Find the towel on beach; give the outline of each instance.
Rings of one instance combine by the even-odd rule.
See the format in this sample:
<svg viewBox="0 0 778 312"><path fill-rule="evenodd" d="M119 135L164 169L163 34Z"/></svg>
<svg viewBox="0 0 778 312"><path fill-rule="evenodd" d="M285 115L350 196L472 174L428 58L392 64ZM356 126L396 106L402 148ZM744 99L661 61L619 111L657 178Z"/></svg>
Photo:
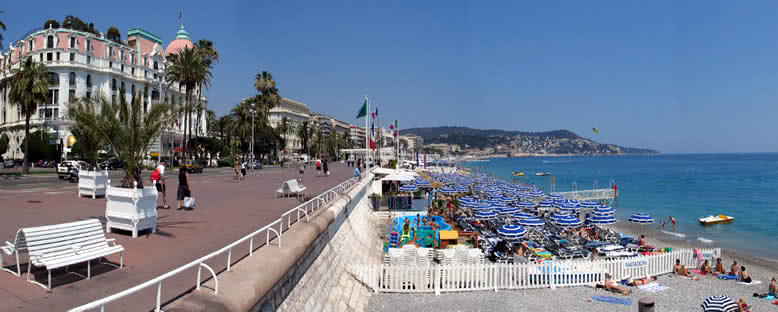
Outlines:
<svg viewBox="0 0 778 312"><path fill-rule="evenodd" d="M776 299L776 297L771 295L768 296L761 299L764 299L768 300L772 300Z"/></svg>
<svg viewBox="0 0 778 312"><path fill-rule="evenodd" d="M651 283L637 286L640 290L653 293L664 291L664 290L669 289L669 287L661 285L655 282Z"/></svg>
<svg viewBox="0 0 778 312"><path fill-rule="evenodd" d="M609 303L627 305L631 305L632 301L629 299L619 298L611 296L592 296L592 300Z"/></svg>
<svg viewBox="0 0 778 312"><path fill-rule="evenodd" d="M740 284L747 285L757 285L762 283L762 281L756 280L752 280L752 282L751 283L739 282Z"/></svg>
<svg viewBox="0 0 778 312"><path fill-rule="evenodd" d="M718 277L719 279L730 280L737 280L738 278L738 276L737 275L733 275L719 274Z"/></svg>

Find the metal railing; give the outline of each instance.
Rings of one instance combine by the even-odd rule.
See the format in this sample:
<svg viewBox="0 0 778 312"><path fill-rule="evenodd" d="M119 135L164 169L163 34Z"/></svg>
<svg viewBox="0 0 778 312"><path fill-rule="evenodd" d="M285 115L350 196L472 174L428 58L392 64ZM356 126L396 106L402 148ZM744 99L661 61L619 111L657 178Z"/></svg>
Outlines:
<svg viewBox="0 0 778 312"><path fill-rule="evenodd" d="M249 256L263 246L254 247L255 236L265 233L265 246L270 246L271 233L278 239L277 244L281 249L282 234L294 224L300 222L303 213L307 223L311 214L335 200L359 183L359 178L353 177L291 209L269 224L231 243L220 249L148 281L110 296L70 309L71 312L86 311L97 309L104 311L106 305L123 298L130 296L148 288L157 285L155 311L161 311L162 301L162 286L164 281L186 270L197 267L197 279L195 288L199 289L201 285L201 273L203 268L209 270L214 281L214 293L218 295L218 275L214 269L204 262L226 253L227 257L226 271L231 271L232 261L232 252L238 245L248 242ZM369 177L369 175L362 175L362 177ZM286 222L286 228L283 227Z"/></svg>
<svg viewBox="0 0 778 312"><path fill-rule="evenodd" d="M566 198L580 200L590 200L611 199L615 198L615 193L613 189L608 188L604 189L582 190L567 192L559 192L558 194Z"/></svg>

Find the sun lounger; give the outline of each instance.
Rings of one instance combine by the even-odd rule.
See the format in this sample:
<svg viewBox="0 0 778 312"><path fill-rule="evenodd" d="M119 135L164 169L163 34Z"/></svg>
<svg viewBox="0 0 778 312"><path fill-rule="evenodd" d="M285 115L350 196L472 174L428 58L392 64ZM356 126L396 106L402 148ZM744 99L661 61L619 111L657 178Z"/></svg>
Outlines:
<svg viewBox="0 0 778 312"><path fill-rule="evenodd" d="M51 286L51 270L61 268L80 263L87 262L87 279L91 278L91 260L97 259L117 253L121 254L119 268L123 267L123 256L124 248L116 243L114 239L106 239L101 222L97 219L91 219L80 221L54 225L24 228L17 231L14 243L7 242L0 248L6 255L15 255L17 266L16 272L3 268L7 271L21 277L20 254L28 254L28 280L50 290ZM30 279L31 266L44 267L48 270L48 285L44 285Z"/></svg>

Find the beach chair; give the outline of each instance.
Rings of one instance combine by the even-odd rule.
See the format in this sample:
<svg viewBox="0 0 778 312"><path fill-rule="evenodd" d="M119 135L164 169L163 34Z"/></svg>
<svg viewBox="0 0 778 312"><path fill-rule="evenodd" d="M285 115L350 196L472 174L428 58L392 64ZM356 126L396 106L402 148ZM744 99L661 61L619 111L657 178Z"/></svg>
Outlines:
<svg viewBox="0 0 778 312"><path fill-rule="evenodd" d="M99 259L112 254L121 253L119 269L123 267L123 256L124 248L116 244L115 239L106 239L102 223L97 219L88 219L88 220L52 225L18 229L14 243L6 242L0 249L7 255L15 255L17 272L3 268L3 269L17 276L21 276L20 254L28 254L27 271L27 280L51 291L51 271L63 267L67 270L68 266L80 263L87 262L87 279L91 279L91 260ZM45 268L48 272L48 284L44 285L30 279L32 266Z"/></svg>

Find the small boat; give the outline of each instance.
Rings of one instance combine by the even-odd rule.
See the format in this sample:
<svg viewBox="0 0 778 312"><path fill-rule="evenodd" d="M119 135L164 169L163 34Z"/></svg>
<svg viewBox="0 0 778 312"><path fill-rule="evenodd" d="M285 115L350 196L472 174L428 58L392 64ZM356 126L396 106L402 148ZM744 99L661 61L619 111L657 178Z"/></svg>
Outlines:
<svg viewBox="0 0 778 312"><path fill-rule="evenodd" d="M730 222L734 220L734 217L728 216L721 214L713 216L713 215L699 219L699 222L704 225L712 224L725 223Z"/></svg>
<svg viewBox="0 0 778 312"><path fill-rule="evenodd" d="M524 176L524 172L518 172L518 173L515 171L512 172L513 176Z"/></svg>
<svg viewBox="0 0 778 312"><path fill-rule="evenodd" d="M535 174L537 175L535 176L547 176L552 174L549 172L539 172Z"/></svg>

